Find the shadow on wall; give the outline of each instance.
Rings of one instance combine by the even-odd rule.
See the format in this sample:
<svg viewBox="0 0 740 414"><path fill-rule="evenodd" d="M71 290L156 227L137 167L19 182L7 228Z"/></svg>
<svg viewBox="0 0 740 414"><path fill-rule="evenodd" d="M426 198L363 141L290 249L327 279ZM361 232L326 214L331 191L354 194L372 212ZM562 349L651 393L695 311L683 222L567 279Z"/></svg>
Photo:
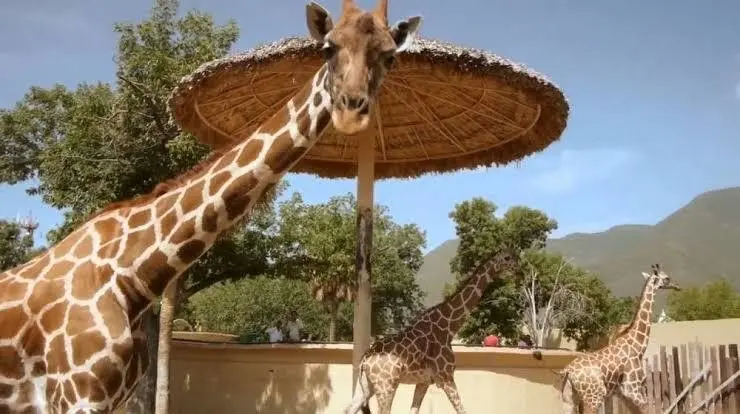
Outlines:
<svg viewBox="0 0 740 414"><path fill-rule="evenodd" d="M328 406L332 390L327 364L289 364L266 360L258 362L252 361L247 363L226 358L221 360L179 361L173 370L172 386L174 393L171 403L171 411L181 414L222 413L238 412L272 414L297 414L321 412Z"/></svg>
<svg viewBox="0 0 740 414"><path fill-rule="evenodd" d="M321 364L312 364L304 367L300 366L284 366L271 369L269 377L258 400L253 404L257 413L274 414L298 414L319 412L326 408L329 402L332 390L331 381L328 374L328 366Z"/></svg>

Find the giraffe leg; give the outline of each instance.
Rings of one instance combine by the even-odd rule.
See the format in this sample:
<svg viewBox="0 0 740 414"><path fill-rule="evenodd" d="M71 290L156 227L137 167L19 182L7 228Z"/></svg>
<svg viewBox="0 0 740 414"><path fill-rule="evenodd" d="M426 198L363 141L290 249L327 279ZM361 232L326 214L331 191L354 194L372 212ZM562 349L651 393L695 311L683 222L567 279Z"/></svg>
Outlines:
<svg viewBox="0 0 740 414"><path fill-rule="evenodd" d="M376 397L378 404L379 410L379 414L391 414L391 410L393 401L398 385L399 384L394 384L391 388L385 389L381 392L380 391L376 393Z"/></svg>
<svg viewBox="0 0 740 414"><path fill-rule="evenodd" d="M450 402L453 406L457 414L465 414L466 412L463 406L455 383L453 377L449 377L444 379L437 381L436 385L444 391L448 398Z"/></svg>
<svg viewBox="0 0 740 414"><path fill-rule="evenodd" d="M627 402L631 412L643 414L647 412L648 401L644 384L645 384L644 372L638 370L633 373L628 374L619 385L619 393Z"/></svg>
<svg viewBox="0 0 740 414"><path fill-rule="evenodd" d="M421 404L426 393L430 383L426 382L416 384L413 397L411 410L411 414L418 414Z"/></svg>

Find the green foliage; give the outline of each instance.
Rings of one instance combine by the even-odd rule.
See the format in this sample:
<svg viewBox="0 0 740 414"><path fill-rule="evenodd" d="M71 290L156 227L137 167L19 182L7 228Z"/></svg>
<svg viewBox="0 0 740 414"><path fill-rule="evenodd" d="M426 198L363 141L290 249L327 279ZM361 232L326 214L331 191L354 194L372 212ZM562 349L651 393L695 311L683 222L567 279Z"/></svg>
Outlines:
<svg viewBox="0 0 740 414"><path fill-rule="evenodd" d="M482 198L474 198L456 205L450 215L456 226L456 233L460 241L457 252L450 265L458 283L469 277L471 272L494 252L506 245L522 250L539 247L543 245L549 233L557 227L557 223L538 210L522 207L513 207L500 218L494 216L497 208L494 203ZM510 280L498 280L491 283L482 298L479 307L473 311L461 329L459 335L468 342L478 342L486 335L494 332L506 337L513 337L517 335L521 311L518 289Z"/></svg>
<svg viewBox="0 0 740 414"><path fill-rule="evenodd" d="M475 267L497 250L506 245L514 247L524 253L519 278L494 281L485 292L477 309L473 311L459 333L463 340L470 343L479 343L487 334L494 333L510 339L518 337L522 325L531 315L532 309L531 300L533 295L539 327L545 317L553 328L561 328L565 336L577 341L580 347L585 347L588 340L592 337L606 333L616 321L631 317L631 310L625 310L632 303L627 299L614 299L604 284L595 276L576 266L564 262L562 257L543 251L548 235L557 228L557 223L541 211L521 206L512 207L500 218L496 216L496 205L482 198L474 198L457 205L450 215L456 225L456 232L460 241L456 255L449 264L459 284L468 277ZM455 289L455 285L447 285L446 294ZM533 275L536 283L533 291L531 284ZM524 289L530 289L534 295L528 294ZM543 312L550 305L550 313Z"/></svg>
<svg viewBox="0 0 740 414"><path fill-rule="evenodd" d="M187 306L188 318L206 330L240 335L245 342L262 342L267 341L266 329L287 317L290 311L296 311L305 325L304 332L312 335L314 339L325 339L328 316L320 304L312 298L307 283L303 281L280 278L270 278L262 276L251 279L245 279L234 282L219 283L192 296Z"/></svg>
<svg viewBox="0 0 740 414"><path fill-rule="evenodd" d="M281 247L277 267L285 274L307 281L315 298L325 304L330 314L339 316L341 303L351 301L356 291L355 253L356 245L356 200L352 194L332 197L325 203L308 205L304 203L300 195L296 193L280 205L280 223L279 238ZM374 234L372 263L373 269L373 319L375 332L383 332L392 327L400 327L421 308L422 293L415 281L415 275L422 262L425 234L416 225L401 225L394 223L385 206L375 206L373 234ZM330 331L336 321L333 316L330 320ZM345 337L352 332L340 332L338 336Z"/></svg>
<svg viewBox="0 0 740 414"><path fill-rule="evenodd" d="M23 231L15 222L0 220L0 272L14 267L25 262L39 251L33 249L33 240L31 236L27 235L23 235Z"/></svg>
<svg viewBox="0 0 740 414"><path fill-rule="evenodd" d="M706 320L730 318L740 318L740 295L726 278L720 278L706 283L701 287L692 287L677 291L671 291L668 297L667 314L676 321L695 320Z"/></svg>

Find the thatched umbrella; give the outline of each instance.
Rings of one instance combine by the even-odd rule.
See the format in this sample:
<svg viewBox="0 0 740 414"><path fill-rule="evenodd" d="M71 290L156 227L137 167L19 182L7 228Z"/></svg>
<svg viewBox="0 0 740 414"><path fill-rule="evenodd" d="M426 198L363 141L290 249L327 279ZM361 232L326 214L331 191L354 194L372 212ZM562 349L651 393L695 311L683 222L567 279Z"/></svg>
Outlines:
<svg viewBox="0 0 740 414"><path fill-rule="evenodd" d="M483 166L502 165L543 149L559 138L566 126L569 108L563 93L548 79L520 65L484 51L460 48L447 43L420 38L410 49L401 53L385 80L374 108L374 126L366 132L349 137L329 129L292 171L313 174L325 178L358 177L357 197L358 201L358 298L356 306L354 333L354 359L355 366L370 341L370 272L363 272L371 251L373 184L376 179L417 177L427 173L439 173ZM242 54L207 63L182 82L172 95L170 105L174 120L185 130L205 141L244 140L308 81L323 63L319 44L308 38L288 38Z"/></svg>

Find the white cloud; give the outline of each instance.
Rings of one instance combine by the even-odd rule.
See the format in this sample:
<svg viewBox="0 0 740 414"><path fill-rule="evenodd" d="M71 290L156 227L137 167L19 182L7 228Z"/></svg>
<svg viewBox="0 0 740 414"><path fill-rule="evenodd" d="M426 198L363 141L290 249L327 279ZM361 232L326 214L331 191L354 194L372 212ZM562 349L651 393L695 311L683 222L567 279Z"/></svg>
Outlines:
<svg viewBox="0 0 740 414"><path fill-rule="evenodd" d="M567 193L577 187L606 179L621 171L628 165L636 161L639 154L625 149L615 148L576 150L567 149L562 151L557 156L539 158L536 163L531 164L535 172L534 176L531 180L531 185L535 188L546 193L557 194Z"/></svg>

